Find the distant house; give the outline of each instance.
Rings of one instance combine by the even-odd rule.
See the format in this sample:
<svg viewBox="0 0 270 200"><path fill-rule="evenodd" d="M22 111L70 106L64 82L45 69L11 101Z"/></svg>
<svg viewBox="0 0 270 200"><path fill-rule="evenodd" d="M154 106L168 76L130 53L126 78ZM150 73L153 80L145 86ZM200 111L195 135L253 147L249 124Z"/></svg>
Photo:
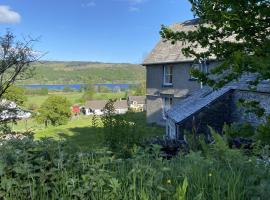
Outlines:
<svg viewBox="0 0 270 200"><path fill-rule="evenodd" d="M72 107L72 112L75 116L76 115L80 114L81 111L80 106L76 105L75 105L73 106Z"/></svg>
<svg viewBox="0 0 270 200"><path fill-rule="evenodd" d="M146 109L146 97L144 96L129 96L128 99L128 105L131 110L138 111L145 111Z"/></svg>
<svg viewBox="0 0 270 200"><path fill-rule="evenodd" d="M0 101L0 121L18 120L23 119L27 119L31 117L31 112L26 111L18 107L14 102L3 99L3 100Z"/></svg>
<svg viewBox="0 0 270 200"><path fill-rule="evenodd" d="M97 115L103 115L104 113L104 108L106 104L109 101L103 100L93 100L91 101L87 101L85 105L85 114L88 115L96 114ZM128 105L126 100L118 100L114 103L115 113L118 114L125 114L128 110Z"/></svg>

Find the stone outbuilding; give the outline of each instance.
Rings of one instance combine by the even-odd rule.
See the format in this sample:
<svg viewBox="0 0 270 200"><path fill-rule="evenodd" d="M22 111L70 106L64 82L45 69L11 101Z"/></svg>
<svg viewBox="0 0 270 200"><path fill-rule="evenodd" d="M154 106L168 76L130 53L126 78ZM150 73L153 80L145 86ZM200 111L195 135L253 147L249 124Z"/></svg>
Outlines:
<svg viewBox="0 0 270 200"><path fill-rule="evenodd" d="M240 123L247 122L254 126L263 123L267 119L258 117L253 113L246 113L244 108L238 105L239 100L242 99L251 100L259 102L261 107L265 109L266 114L270 114L270 81L264 81L259 84L255 90L251 90L247 82L255 78L253 76L245 76L240 80L231 83L218 90L214 90L209 87L204 87L203 89L199 90L172 107L166 114L166 136L171 139L183 139L184 132L185 130L190 131L195 128L196 132L206 134L210 132L208 126L210 126L220 133L224 124L230 124L235 122Z"/></svg>

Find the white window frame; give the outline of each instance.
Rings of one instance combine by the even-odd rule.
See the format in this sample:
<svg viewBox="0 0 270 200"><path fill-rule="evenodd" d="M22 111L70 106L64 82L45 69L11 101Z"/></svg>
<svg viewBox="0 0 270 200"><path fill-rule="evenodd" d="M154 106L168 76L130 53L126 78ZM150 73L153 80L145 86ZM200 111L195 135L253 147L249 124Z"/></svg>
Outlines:
<svg viewBox="0 0 270 200"><path fill-rule="evenodd" d="M173 84L173 66L171 65L164 65L163 68L163 85L168 86L172 86ZM167 82L166 80L167 76L171 77L168 79L172 81L171 82ZM168 70L167 72L167 68L171 68ZM169 72L167 75L166 73L169 71Z"/></svg>
<svg viewBox="0 0 270 200"><path fill-rule="evenodd" d="M191 65L191 69L196 69L201 71L201 63L194 63ZM198 78L194 77L190 74L190 79L193 80L198 80Z"/></svg>

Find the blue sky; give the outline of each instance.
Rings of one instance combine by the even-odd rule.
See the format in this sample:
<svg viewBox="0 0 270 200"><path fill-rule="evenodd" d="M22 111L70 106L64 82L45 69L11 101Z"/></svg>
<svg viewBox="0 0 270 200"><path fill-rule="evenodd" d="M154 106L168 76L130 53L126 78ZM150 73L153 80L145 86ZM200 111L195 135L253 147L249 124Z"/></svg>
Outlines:
<svg viewBox="0 0 270 200"><path fill-rule="evenodd" d="M151 50L159 39L159 32L161 24L169 25L175 22L179 22L194 18L193 14L190 10L190 3L186 0L1 0L0 5L0 35L8 28L18 36L29 35L33 37L40 37L39 42L35 45L35 49L48 53L43 59L50 60L70 60L116 62L141 63L143 59Z"/></svg>

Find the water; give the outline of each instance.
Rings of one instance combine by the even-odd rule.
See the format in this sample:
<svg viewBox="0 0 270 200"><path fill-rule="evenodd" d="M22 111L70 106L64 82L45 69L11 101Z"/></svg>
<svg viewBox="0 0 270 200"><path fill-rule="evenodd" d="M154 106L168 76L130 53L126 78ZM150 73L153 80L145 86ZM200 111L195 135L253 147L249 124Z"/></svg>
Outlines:
<svg viewBox="0 0 270 200"><path fill-rule="evenodd" d="M50 90L63 90L65 86L66 87L69 87L73 89L74 90L80 90L83 86L84 88L85 84L57 84L53 85L39 84L34 84L32 85L20 85L23 87L33 89L48 88ZM106 83L102 84L94 84L94 86L105 86L112 90L119 89L123 90L130 89L128 88L132 85L130 84L119 84Z"/></svg>

